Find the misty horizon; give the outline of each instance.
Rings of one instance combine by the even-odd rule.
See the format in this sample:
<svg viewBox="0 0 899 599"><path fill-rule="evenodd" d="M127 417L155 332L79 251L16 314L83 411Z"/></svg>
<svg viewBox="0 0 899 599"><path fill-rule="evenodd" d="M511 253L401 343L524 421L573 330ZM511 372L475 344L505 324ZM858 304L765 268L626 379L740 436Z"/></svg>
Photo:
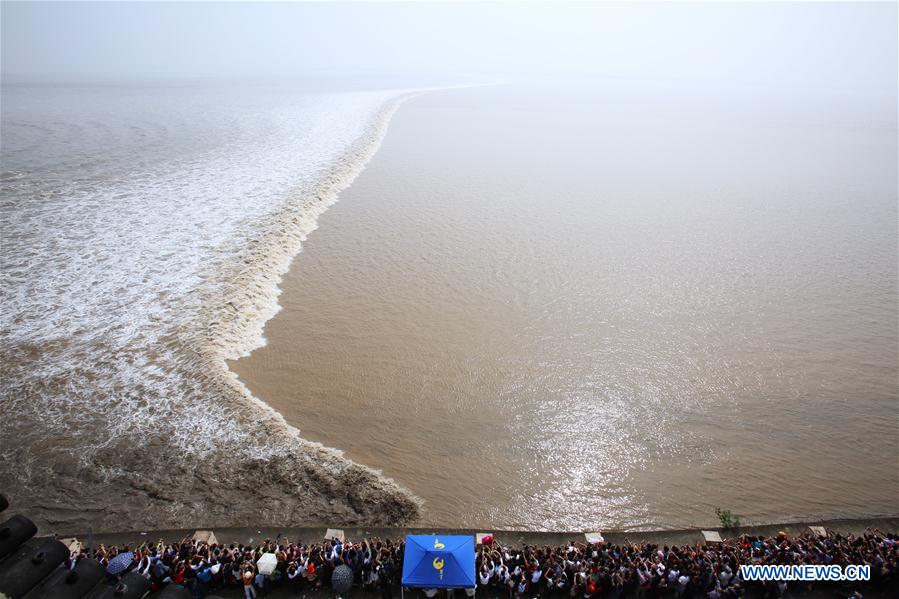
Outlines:
<svg viewBox="0 0 899 599"><path fill-rule="evenodd" d="M495 79L596 78L655 79L772 89L820 88L895 94L897 64L896 3L634 3L439 3L45 2L3 2L2 7L2 81L6 85L172 83L279 80L314 77L419 77L429 82Z"/></svg>

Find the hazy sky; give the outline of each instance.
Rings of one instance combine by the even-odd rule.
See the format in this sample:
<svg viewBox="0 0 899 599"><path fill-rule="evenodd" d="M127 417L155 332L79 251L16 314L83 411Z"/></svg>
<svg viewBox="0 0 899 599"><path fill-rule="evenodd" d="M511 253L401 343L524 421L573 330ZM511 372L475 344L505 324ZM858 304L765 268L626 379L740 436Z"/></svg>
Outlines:
<svg viewBox="0 0 899 599"><path fill-rule="evenodd" d="M2 73L4 82L98 82L208 78L276 77L305 74L458 72L503 77L544 76L551 73L739 81L753 85L895 88L897 73L897 3L640 3L636 4L498 3L382 3L140 2L63 3L3 1L2 6Z"/></svg>

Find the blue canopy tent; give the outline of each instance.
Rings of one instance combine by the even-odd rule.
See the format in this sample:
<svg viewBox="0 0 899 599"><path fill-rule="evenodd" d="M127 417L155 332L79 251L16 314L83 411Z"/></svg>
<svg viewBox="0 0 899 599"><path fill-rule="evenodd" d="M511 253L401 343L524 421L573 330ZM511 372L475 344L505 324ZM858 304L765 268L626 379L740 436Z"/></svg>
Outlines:
<svg viewBox="0 0 899 599"><path fill-rule="evenodd" d="M475 548L473 536L411 535L407 535L403 563L402 586L426 588L472 588L476 587L475 570Z"/></svg>

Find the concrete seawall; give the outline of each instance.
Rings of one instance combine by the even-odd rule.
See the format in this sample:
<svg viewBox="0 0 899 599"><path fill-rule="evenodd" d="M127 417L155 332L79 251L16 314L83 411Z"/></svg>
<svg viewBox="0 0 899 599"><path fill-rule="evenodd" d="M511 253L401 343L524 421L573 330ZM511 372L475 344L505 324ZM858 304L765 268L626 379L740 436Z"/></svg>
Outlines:
<svg viewBox="0 0 899 599"><path fill-rule="evenodd" d="M500 544L512 546L531 545L559 545L574 541L584 542L584 533L580 531L556 532L480 529L427 528L423 527L406 528L392 527L351 527L342 527L348 539L355 540L370 537L400 539L411 533L467 534L492 533ZM886 518L810 521L747 526L734 530L717 529L725 540L742 534L772 536L780 530L795 537L808 531L808 526L822 526L843 533L859 534L869 528L876 528L884 532L899 533L899 516ZM255 544L267 539L285 538L312 544L323 539L328 526L294 527L261 526L257 527L211 527L220 544L242 543ZM196 529L169 529L125 532L95 532L85 531L75 535L84 544L138 544L157 541L174 542L192 535ZM601 531L606 542L614 544L638 543L669 544L693 544L704 541L701 529L681 529L675 530L641 531ZM211 529L203 526L198 529Z"/></svg>

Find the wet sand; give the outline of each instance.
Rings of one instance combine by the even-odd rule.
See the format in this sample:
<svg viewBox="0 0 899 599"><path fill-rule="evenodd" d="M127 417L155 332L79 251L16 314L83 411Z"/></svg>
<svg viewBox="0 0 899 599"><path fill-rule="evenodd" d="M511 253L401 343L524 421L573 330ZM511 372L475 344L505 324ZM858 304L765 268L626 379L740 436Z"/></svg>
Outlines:
<svg viewBox="0 0 899 599"><path fill-rule="evenodd" d="M266 346L230 365L255 396L272 406L307 438L341 450L354 461L377 468L423 499L427 525L546 530L604 528L673 528L714 524L716 505L740 513L745 523L896 514L899 491L897 395L895 137L889 127L850 124L814 105L792 107L783 114L759 113L751 98L732 104L725 98L652 90L532 90L510 86L434 92L410 101L395 116L381 149L337 205L324 214L282 283L281 310L265 327Z"/></svg>

